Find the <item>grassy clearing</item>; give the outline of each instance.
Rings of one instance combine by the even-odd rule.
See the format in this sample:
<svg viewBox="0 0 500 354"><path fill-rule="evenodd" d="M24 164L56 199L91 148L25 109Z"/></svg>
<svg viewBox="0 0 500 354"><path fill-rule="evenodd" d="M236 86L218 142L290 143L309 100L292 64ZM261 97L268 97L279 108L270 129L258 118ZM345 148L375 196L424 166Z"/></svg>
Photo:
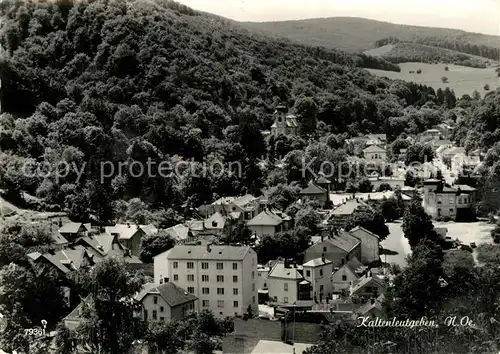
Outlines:
<svg viewBox="0 0 500 354"><path fill-rule="evenodd" d="M479 262L484 263L489 263L500 264L500 245L484 244L477 247L477 258Z"/></svg>
<svg viewBox="0 0 500 354"><path fill-rule="evenodd" d="M482 69L460 66L449 64L438 64L414 63L402 63L398 65L401 67L401 72L393 72L374 69L366 69L371 73L378 76L387 77L391 79L397 79L426 85L432 87L437 90L439 88L444 89L447 87L454 90L457 96L460 97L464 94L472 95L473 91L477 90L483 97L488 91L483 90L485 85L489 85L490 90L494 90L500 87L500 79L495 71L494 67ZM448 83L443 83L441 79L445 75L448 79ZM422 70L421 74L416 73L418 69ZM449 70L445 71L445 66L449 66ZM408 73L413 70L415 73Z"/></svg>

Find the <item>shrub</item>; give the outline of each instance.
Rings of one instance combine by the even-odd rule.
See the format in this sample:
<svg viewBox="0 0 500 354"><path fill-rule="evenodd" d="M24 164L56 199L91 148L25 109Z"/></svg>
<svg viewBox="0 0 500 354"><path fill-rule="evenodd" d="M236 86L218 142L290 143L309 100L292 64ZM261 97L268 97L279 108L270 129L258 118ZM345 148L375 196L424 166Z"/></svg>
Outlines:
<svg viewBox="0 0 500 354"><path fill-rule="evenodd" d="M477 251L477 258L479 262L485 263L489 263L500 264L500 246L496 245L484 244L482 244L478 246Z"/></svg>
<svg viewBox="0 0 500 354"><path fill-rule="evenodd" d="M490 89L490 87L487 83L484 87L485 92L486 91L489 91Z"/></svg>
<svg viewBox="0 0 500 354"><path fill-rule="evenodd" d="M417 74L421 74L422 72L421 68L420 70L419 68L417 71ZM500 73L499 71L499 75L500 77Z"/></svg>
<svg viewBox="0 0 500 354"><path fill-rule="evenodd" d="M442 82L444 83L448 83L448 78L445 76L444 75L441 79Z"/></svg>
<svg viewBox="0 0 500 354"><path fill-rule="evenodd" d="M449 67L447 66L445 66L444 70L447 71L449 71Z"/></svg>

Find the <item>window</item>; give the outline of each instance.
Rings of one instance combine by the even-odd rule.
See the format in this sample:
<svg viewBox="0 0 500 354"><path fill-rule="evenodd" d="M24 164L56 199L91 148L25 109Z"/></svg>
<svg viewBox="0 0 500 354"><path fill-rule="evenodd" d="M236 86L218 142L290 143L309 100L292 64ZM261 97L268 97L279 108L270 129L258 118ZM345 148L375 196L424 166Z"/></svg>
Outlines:
<svg viewBox="0 0 500 354"><path fill-rule="evenodd" d="M459 197L457 202L458 202L459 205L463 204L462 203L462 198Z"/></svg>
<svg viewBox="0 0 500 354"><path fill-rule="evenodd" d="M238 308L239 306L239 305L238 301L233 301L233 306L234 308Z"/></svg>
<svg viewBox="0 0 500 354"><path fill-rule="evenodd" d="M255 305L255 296L252 297L252 301ZM276 300L276 297L275 298Z"/></svg>
<svg viewBox="0 0 500 354"><path fill-rule="evenodd" d="M176 261L174 262L173 263L173 268L176 269L178 268L178 262Z"/></svg>
<svg viewBox="0 0 500 354"><path fill-rule="evenodd" d="M306 276L309 277L311 276L311 271L309 270L306 271Z"/></svg>
<svg viewBox="0 0 500 354"><path fill-rule="evenodd" d="M324 289L324 286L322 285L320 285L320 293L322 293Z"/></svg>
<svg viewBox="0 0 500 354"><path fill-rule="evenodd" d="M233 276L233 282L236 283L238 282L238 276Z"/></svg>
<svg viewBox="0 0 500 354"><path fill-rule="evenodd" d="M233 263L233 270L237 270L238 268L238 263Z"/></svg>
<svg viewBox="0 0 500 354"><path fill-rule="evenodd" d="M146 310L144 310L144 320L146 320L147 322L148 316L148 311Z"/></svg>
<svg viewBox="0 0 500 354"><path fill-rule="evenodd" d="M202 262L202 269L208 269L209 267L209 263L207 262Z"/></svg>
<svg viewBox="0 0 500 354"><path fill-rule="evenodd" d="M442 204L442 198L440 197L438 197L437 202L437 204Z"/></svg>
<svg viewBox="0 0 500 354"><path fill-rule="evenodd" d="M366 292L371 292L372 291L372 287L368 286L366 288Z"/></svg>
<svg viewBox="0 0 500 354"><path fill-rule="evenodd" d="M202 281L204 282L208 282L209 280L209 276L207 275L202 275Z"/></svg>
<svg viewBox="0 0 500 354"><path fill-rule="evenodd" d="M252 271L252 279L256 278L255 277L255 273L256 272Z"/></svg>
<svg viewBox="0 0 500 354"><path fill-rule="evenodd" d="M224 276L222 275L217 275L217 282L224 282Z"/></svg>
<svg viewBox="0 0 500 354"><path fill-rule="evenodd" d="M454 198L456 197L449 197L449 204L454 204Z"/></svg>
<svg viewBox="0 0 500 354"><path fill-rule="evenodd" d="M452 208L448 209L450 210L450 214L454 214L454 209Z"/></svg>
<svg viewBox="0 0 500 354"><path fill-rule="evenodd" d="M206 294L205 295L209 294L209 288L207 287L203 287L202 290L202 294Z"/></svg>
<svg viewBox="0 0 500 354"><path fill-rule="evenodd" d="M202 303L202 307L209 307L209 300L203 300Z"/></svg>
<svg viewBox="0 0 500 354"><path fill-rule="evenodd" d="M233 295L238 295L238 288L233 288Z"/></svg>
<svg viewBox="0 0 500 354"><path fill-rule="evenodd" d="M188 292L192 294L194 294L194 287L188 287Z"/></svg>
<svg viewBox="0 0 500 354"><path fill-rule="evenodd" d="M347 276L346 275L342 275L342 281L347 281Z"/></svg>
<svg viewBox="0 0 500 354"><path fill-rule="evenodd" d="M252 287L252 291L255 291L255 285L253 282Z"/></svg>
<svg viewBox="0 0 500 354"><path fill-rule="evenodd" d="M173 279L174 281L178 281L178 275L176 274L174 274Z"/></svg>
<svg viewBox="0 0 500 354"><path fill-rule="evenodd" d="M284 297L284 303L288 303L288 297Z"/></svg>
<svg viewBox="0 0 500 354"><path fill-rule="evenodd" d="M223 268L223 264L222 262L218 262L216 265L216 269L218 270L222 270Z"/></svg>
<svg viewBox="0 0 500 354"><path fill-rule="evenodd" d="M320 269L320 277L324 276L323 275L323 269Z"/></svg>
<svg viewBox="0 0 500 354"><path fill-rule="evenodd" d="M154 296L154 304L157 304L158 302L158 297L156 296Z"/></svg>
<svg viewBox="0 0 500 354"><path fill-rule="evenodd" d="M217 294L220 295L224 295L224 288L217 288Z"/></svg>
<svg viewBox="0 0 500 354"><path fill-rule="evenodd" d="M194 282L194 274L188 274L187 276L187 280L190 282Z"/></svg>
<svg viewBox="0 0 500 354"><path fill-rule="evenodd" d="M220 308L224 308L224 300L218 300L217 302L217 306Z"/></svg>
<svg viewBox="0 0 500 354"><path fill-rule="evenodd" d="M157 311L155 310L153 310L152 315L153 320L157 320Z"/></svg>
<svg viewBox="0 0 500 354"><path fill-rule="evenodd" d="M160 317L160 321L163 322L165 322L165 318L164 317Z"/></svg>
<svg viewBox="0 0 500 354"><path fill-rule="evenodd" d="M187 268L190 269L194 269L194 262L187 262Z"/></svg>
<svg viewBox="0 0 500 354"><path fill-rule="evenodd" d="M164 308L162 305L160 308L160 312L164 312Z"/></svg>
<svg viewBox="0 0 500 354"><path fill-rule="evenodd" d="M327 252L327 247L323 247L323 252Z"/></svg>
<svg viewBox="0 0 500 354"><path fill-rule="evenodd" d="M284 283L284 291L288 291L288 283Z"/></svg>

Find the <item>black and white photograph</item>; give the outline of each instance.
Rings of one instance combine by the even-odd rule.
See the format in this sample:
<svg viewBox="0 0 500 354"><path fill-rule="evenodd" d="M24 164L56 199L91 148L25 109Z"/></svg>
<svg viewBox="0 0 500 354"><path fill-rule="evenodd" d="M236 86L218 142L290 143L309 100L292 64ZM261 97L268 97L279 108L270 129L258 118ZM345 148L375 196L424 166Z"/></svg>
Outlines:
<svg viewBox="0 0 500 354"><path fill-rule="evenodd" d="M0 354L500 354L500 0L37 0L0 0Z"/></svg>

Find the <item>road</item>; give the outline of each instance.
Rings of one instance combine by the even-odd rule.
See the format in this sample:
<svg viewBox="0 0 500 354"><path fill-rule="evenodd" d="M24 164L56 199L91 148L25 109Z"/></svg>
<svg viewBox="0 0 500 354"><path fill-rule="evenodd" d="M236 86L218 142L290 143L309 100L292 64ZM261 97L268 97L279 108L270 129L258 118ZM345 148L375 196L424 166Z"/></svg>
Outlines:
<svg viewBox="0 0 500 354"><path fill-rule="evenodd" d="M382 255L381 257L383 262L390 263L395 263L401 266L401 267L405 267L407 263L405 258L411 253L411 249L406 239L403 234L401 222L395 222L393 223L387 223L388 228L390 233L386 239L381 242L381 246L384 248L397 253L396 255Z"/></svg>

